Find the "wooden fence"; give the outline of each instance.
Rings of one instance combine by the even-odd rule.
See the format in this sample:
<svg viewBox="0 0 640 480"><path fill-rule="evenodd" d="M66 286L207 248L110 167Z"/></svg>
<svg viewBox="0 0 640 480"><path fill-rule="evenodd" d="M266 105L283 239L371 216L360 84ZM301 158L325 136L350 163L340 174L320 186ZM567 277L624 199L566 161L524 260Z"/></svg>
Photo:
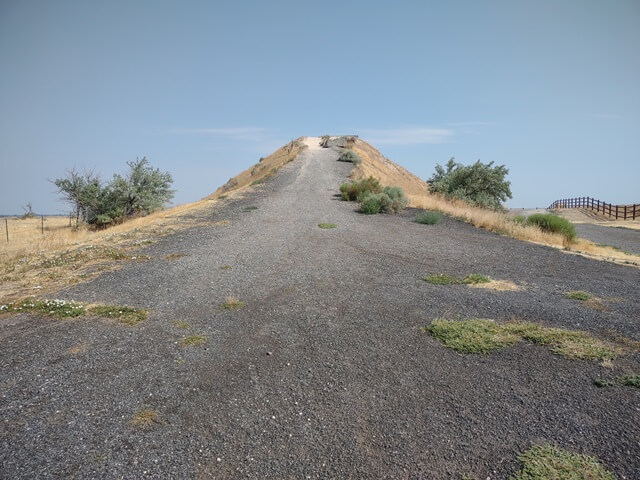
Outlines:
<svg viewBox="0 0 640 480"><path fill-rule="evenodd" d="M626 205L614 205L589 197L576 197L576 198L557 200L550 205L548 209L563 208L585 208L616 219L633 220L640 217L640 204Z"/></svg>

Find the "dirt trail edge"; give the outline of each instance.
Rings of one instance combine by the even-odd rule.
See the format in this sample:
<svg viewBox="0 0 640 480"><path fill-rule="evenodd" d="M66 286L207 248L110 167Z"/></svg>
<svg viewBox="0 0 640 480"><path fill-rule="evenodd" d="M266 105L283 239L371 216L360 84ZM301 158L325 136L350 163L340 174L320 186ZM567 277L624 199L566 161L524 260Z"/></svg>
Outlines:
<svg viewBox="0 0 640 480"><path fill-rule="evenodd" d="M480 317L506 320L515 318L609 335L613 332L640 341L640 270L591 260L489 233L449 218L439 225L427 226L413 222L414 211L396 215L365 216L334 196L352 166L338 161L338 150L318 148L313 138L308 149L253 192L201 215L209 223L228 219L228 225L201 225L165 238L144 250L153 260L133 264L57 294L59 298L148 308L152 315L136 328L90 317L62 321L23 315L0 318L0 478L463 478L506 478L518 469L517 454L535 444L550 443L569 450L594 455L620 478L640 478L640 396L637 388L596 388L593 378L639 370L638 353L614 361L613 370L597 363L563 358L542 347L521 343L486 356L459 355L419 330L436 318ZM522 289L506 292L428 284L420 279L431 272L461 275L476 273L514 282ZM585 290L602 299L602 310L563 297L571 290ZM221 308L229 295L245 303L241 309ZM336 229L318 229L322 222L336 223ZM187 345L197 334L204 345Z"/></svg>

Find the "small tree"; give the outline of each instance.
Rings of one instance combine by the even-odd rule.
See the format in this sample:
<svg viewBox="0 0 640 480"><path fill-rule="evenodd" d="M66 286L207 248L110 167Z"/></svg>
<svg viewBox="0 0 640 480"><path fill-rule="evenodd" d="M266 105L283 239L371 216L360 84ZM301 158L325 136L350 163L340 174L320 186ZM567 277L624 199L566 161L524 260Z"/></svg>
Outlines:
<svg viewBox="0 0 640 480"><path fill-rule="evenodd" d="M158 169L152 168L145 156L144 157L133 162L126 162L130 169L126 177L115 174L110 185L114 192L119 207L123 209L126 216L139 212L147 214L160 209L173 198L174 190L169 189L173 181L170 172L162 172Z"/></svg>
<svg viewBox="0 0 640 480"><path fill-rule="evenodd" d="M99 177L90 172L80 174L74 169L68 171L66 177L53 181L62 195L62 199L72 205L77 219L93 225L104 227L123 218L137 213L148 214L163 207L173 196L174 191L170 189L172 178L169 172L163 172L150 166L147 158L127 163L130 169L126 176L115 174L112 180L104 186Z"/></svg>
<svg viewBox="0 0 640 480"><path fill-rule="evenodd" d="M509 170L503 165L493 166L494 161L484 165L479 160L472 165L466 166L456 162L452 157L446 165L446 169L437 163L433 176L427 181L433 191L449 197L458 198L475 205L496 210L504 209L502 203L511 198L510 182L505 180Z"/></svg>
<svg viewBox="0 0 640 480"><path fill-rule="evenodd" d="M23 207L22 207L25 212L22 216L22 219L26 219L35 217L35 213L33 211L31 202L29 202Z"/></svg>

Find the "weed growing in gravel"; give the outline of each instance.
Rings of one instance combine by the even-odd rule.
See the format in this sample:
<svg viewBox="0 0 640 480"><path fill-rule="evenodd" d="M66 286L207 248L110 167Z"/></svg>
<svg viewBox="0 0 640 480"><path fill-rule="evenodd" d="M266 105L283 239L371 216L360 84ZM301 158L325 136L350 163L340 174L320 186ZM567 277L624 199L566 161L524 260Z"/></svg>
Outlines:
<svg viewBox="0 0 640 480"><path fill-rule="evenodd" d="M185 321L173 321L172 323L176 328L183 329L188 329L190 326L191 325L187 322Z"/></svg>
<svg viewBox="0 0 640 480"><path fill-rule="evenodd" d="M88 309L88 313L104 317L118 320L119 323L134 326L143 321L148 317L148 312L144 310L125 306L118 306L98 305Z"/></svg>
<svg viewBox="0 0 640 480"><path fill-rule="evenodd" d="M123 306L94 305L89 307L85 304L69 301L54 299L56 300L39 300L32 298L8 304L0 304L0 313L33 313L56 318L73 318L85 315L94 315L112 319L116 319L121 323L129 325L135 325L147 318L148 312L144 310Z"/></svg>
<svg viewBox="0 0 640 480"><path fill-rule="evenodd" d="M252 181L250 185L253 186L261 184L264 182L265 178L260 178L253 181Z"/></svg>
<svg viewBox="0 0 640 480"><path fill-rule="evenodd" d="M322 229L332 229L337 227L337 225L333 223L322 223L318 224L318 227Z"/></svg>
<svg viewBox="0 0 640 480"><path fill-rule="evenodd" d="M477 274L468 274L461 282L468 285L484 283L488 283L492 280L488 277L483 275Z"/></svg>
<svg viewBox="0 0 640 480"><path fill-rule="evenodd" d="M438 339L446 346L460 353L470 353L474 354L487 353L512 345L520 341L520 337L503 329L500 325L491 320L485 319L471 319L473 320L459 321L435 320L428 326L422 328L423 331Z"/></svg>
<svg viewBox="0 0 640 480"><path fill-rule="evenodd" d="M131 419L130 422L131 425L139 427L149 427L155 424L161 424L159 413L153 410L149 409L144 409L135 413Z"/></svg>
<svg viewBox="0 0 640 480"><path fill-rule="evenodd" d="M218 268L221 270L228 270L232 269L232 266L228 265L223 265Z"/></svg>
<svg viewBox="0 0 640 480"><path fill-rule="evenodd" d="M587 292L581 291L570 291L565 294L565 298L578 300L583 301L589 300L593 296Z"/></svg>
<svg viewBox="0 0 640 480"><path fill-rule="evenodd" d="M195 334L197 335L192 335L184 337L180 340L180 345L184 347L187 346L200 346L204 345L207 341L207 337L205 335Z"/></svg>
<svg viewBox="0 0 640 480"><path fill-rule="evenodd" d="M463 284L470 285L482 283L487 283L492 282L490 278L486 276L478 274L470 274L463 278L461 278L444 274L436 274L423 277L423 281L436 285L444 285Z"/></svg>
<svg viewBox="0 0 640 480"><path fill-rule="evenodd" d="M598 339L584 332L559 328L547 327L529 322L517 322L500 324L488 319L475 319L459 321L452 321L437 319L422 330L441 341L444 345L461 353L487 353L516 343L522 340L549 347L552 352L566 357L593 360L605 360L614 358L622 352L621 348Z"/></svg>
<svg viewBox="0 0 640 480"><path fill-rule="evenodd" d="M183 253L173 253L171 254L165 255L163 258L166 260L176 260L185 256L187 255Z"/></svg>
<svg viewBox="0 0 640 480"><path fill-rule="evenodd" d="M242 308L245 304L243 302L236 298L232 297L227 297L225 303L221 304L221 308L227 310L234 310Z"/></svg>
<svg viewBox="0 0 640 480"><path fill-rule="evenodd" d="M581 454L576 454L562 450L550 445L535 446L518 456L518 460L523 463L521 470L510 479L515 480L547 480L551 479L564 480L577 480L581 479L598 480L615 480L614 475L604 469L595 457Z"/></svg>
<svg viewBox="0 0 640 480"><path fill-rule="evenodd" d="M361 212L367 214L390 213L395 213L405 208L408 202L403 190L394 186L392 187L386 186L381 193L376 193L368 192L359 196L357 200L359 204Z"/></svg>
<svg viewBox="0 0 640 480"><path fill-rule="evenodd" d="M11 312L18 313L22 312L27 313L33 313L60 318L72 318L81 316L86 313L85 305L80 303L56 299L52 300L38 300L31 298L16 302L5 304L0 304L0 313Z"/></svg>
<svg viewBox="0 0 640 480"><path fill-rule="evenodd" d="M640 375L623 375L621 376L617 376L614 380L598 378L594 380L594 384L600 387L608 387L618 385L640 388Z"/></svg>
<svg viewBox="0 0 640 480"><path fill-rule="evenodd" d="M246 206L243 210L244 212L248 212L253 211L258 209L258 207L256 206Z"/></svg>
<svg viewBox="0 0 640 480"><path fill-rule="evenodd" d="M434 225L440 223L442 220L442 214L438 212L424 210L417 213L415 220L417 223L429 225Z"/></svg>

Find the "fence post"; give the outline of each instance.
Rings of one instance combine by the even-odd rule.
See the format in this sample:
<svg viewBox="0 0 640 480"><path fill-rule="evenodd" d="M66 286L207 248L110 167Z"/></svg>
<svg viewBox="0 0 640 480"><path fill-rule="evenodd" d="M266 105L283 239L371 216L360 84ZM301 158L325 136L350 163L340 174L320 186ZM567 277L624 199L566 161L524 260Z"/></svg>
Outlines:
<svg viewBox="0 0 640 480"><path fill-rule="evenodd" d="M616 205L615 214L615 218L618 219L618 211L619 207L620 206Z"/></svg>
<svg viewBox="0 0 640 480"><path fill-rule="evenodd" d="M6 235L6 239L7 243L9 243L9 239L8 226L8 221L6 217L5 218L5 223Z"/></svg>
<svg viewBox="0 0 640 480"><path fill-rule="evenodd" d="M44 215L42 215L41 218L41 232L43 236L44 234Z"/></svg>

